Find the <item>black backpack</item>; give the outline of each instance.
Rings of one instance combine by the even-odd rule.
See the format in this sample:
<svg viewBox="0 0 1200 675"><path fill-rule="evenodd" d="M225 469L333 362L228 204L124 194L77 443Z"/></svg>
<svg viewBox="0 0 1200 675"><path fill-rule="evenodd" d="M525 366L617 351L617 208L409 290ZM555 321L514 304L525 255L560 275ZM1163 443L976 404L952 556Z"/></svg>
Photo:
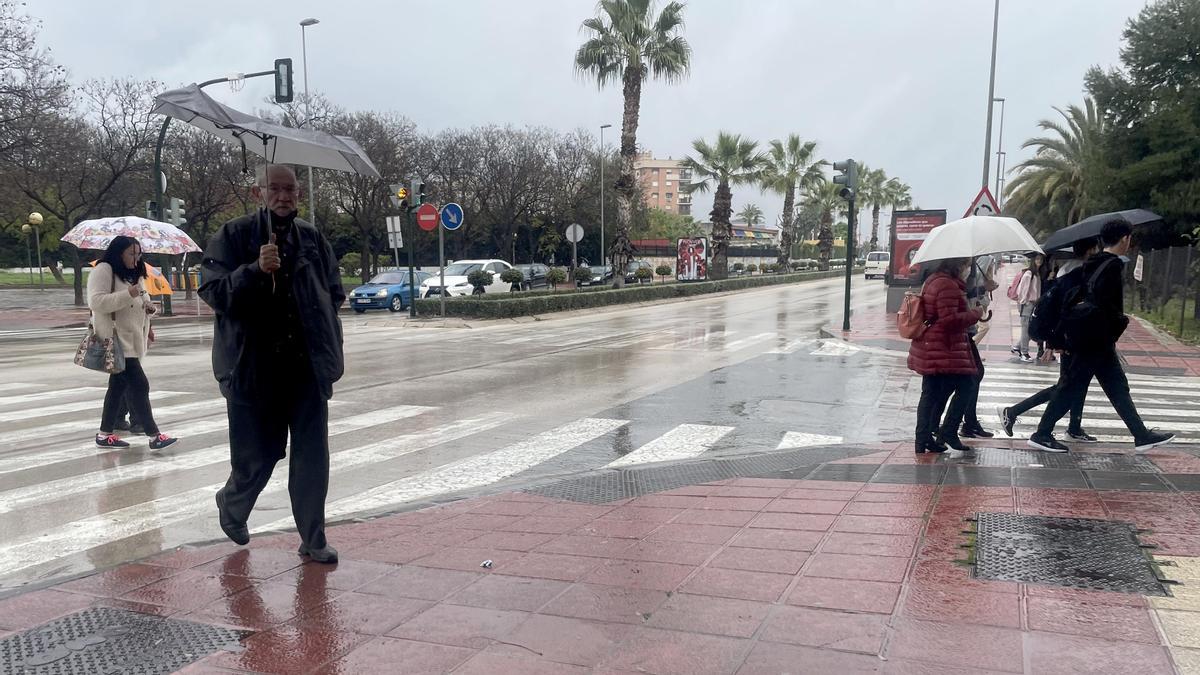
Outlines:
<svg viewBox="0 0 1200 675"><path fill-rule="evenodd" d="M1029 334L1032 339L1038 342L1044 342L1050 349L1064 349L1065 345L1062 333L1062 314L1066 296L1080 285L1079 275L1071 273L1046 283L1030 317Z"/></svg>
<svg viewBox="0 0 1200 675"><path fill-rule="evenodd" d="M1118 259L1114 257L1105 261L1098 267L1085 284L1081 284L1071 289L1065 294L1060 312L1061 316L1056 330L1061 337L1064 347L1076 351L1093 351L1105 346L1119 336L1124 326L1119 331L1111 323L1111 317L1106 309L1097 304L1094 297L1094 287L1099 277L1111 262Z"/></svg>

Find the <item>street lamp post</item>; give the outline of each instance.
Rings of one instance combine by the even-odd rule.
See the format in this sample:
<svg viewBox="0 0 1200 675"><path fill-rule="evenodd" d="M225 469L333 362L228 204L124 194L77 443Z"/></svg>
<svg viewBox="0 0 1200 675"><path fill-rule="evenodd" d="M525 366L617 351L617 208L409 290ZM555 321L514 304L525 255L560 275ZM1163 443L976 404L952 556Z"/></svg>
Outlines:
<svg viewBox="0 0 1200 675"><path fill-rule="evenodd" d="M38 212L31 212L27 218L27 223L22 226L22 231L27 235L32 229L35 239L35 247L37 251L39 285L40 289L44 291L44 277L40 247L40 227L43 223L43 216ZM32 287L32 269L30 272L30 284Z"/></svg>
<svg viewBox="0 0 1200 675"><path fill-rule="evenodd" d="M1003 175L1006 168L1006 157L1007 153L1002 150L998 152L998 171L1000 174L997 178L997 193L995 196L998 208L1003 212L1003 185L1007 182Z"/></svg>
<svg viewBox="0 0 1200 675"><path fill-rule="evenodd" d="M991 101L1000 103L1001 109L998 134L997 146L996 191L995 198L997 201L997 206L999 206L1000 194L1000 186L1003 180L1002 175L1001 159L1004 153L1003 148L1003 139L1004 119L1005 105L1006 99L1002 97L994 97Z"/></svg>
<svg viewBox="0 0 1200 675"><path fill-rule="evenodd" d="M1000 0L995 0L990 71L988 93L987 121L986 125L985 146L983 156L983 169L982 186L987 188L989 181L990 155L994 101L995 70L996 64L999 6Z"/></svg>
<svg viewBox="0 0 1200 675"><path fill-rule="evenodd" d="M309 93L307 66L306 35L306 28L320 22L315 18L307 18L300 22L302 33L302 47L303 75L305 91L305 104L306 126L311 126L312 117L311 112L311 99ZM309 214L311 222L316 225L315 212L315 199L313 170L311 166L307 167L308 179Z"/></svg>
<svg viewBox="0 0 1200 675"><path fill-rule="evenodd" d="M600 178L601 182L600 191L600 257L602 266L608 264L605 235L605 167L606 161L604 141L604 130L611 127L611 124L605 124L600 126Z"/></svg>

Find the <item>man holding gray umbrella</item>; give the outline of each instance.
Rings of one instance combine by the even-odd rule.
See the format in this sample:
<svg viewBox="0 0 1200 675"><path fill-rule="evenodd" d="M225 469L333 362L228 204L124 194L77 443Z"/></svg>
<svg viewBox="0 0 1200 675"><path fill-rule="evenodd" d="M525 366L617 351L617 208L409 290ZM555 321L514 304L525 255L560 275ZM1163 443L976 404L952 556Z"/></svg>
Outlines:
<svg viewBox="0 0 1200 675"><path fill-rule="evenodd" d="M333 384L342 376L344 367L341 325L337 313L345 298L337 262L330 245L314 226L296 218L300 190L293 168L279 164L260 167L253 193L264 207L249 215L226 223L209 241L203 263L205 279L198 292L216 313L213 352L214 373L227 400L232 472L226 484L216 495L220 527L234 543L248 544L247 518L278 461L284 458L290 435L289 495L301 542L298 552L320 563L337 563L337 551L325 541L324 516L329 477L328 406Z"/></svg>

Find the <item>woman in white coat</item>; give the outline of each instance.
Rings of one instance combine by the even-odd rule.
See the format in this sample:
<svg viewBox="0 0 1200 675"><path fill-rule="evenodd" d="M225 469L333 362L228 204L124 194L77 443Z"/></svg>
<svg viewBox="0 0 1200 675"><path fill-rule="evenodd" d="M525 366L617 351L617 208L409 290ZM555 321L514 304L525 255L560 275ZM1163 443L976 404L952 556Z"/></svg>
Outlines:
<svg viewBox="0 0 1200 675"><path fill-rule="evenodd" d="M92 324L97 335L104 337L115 335L125 355L125 369L120 373L110 375L96 445L108 448L124 448L130 445L113 433L120 402L124 397L143 425L151 449L158 450L173 444L178 440L161 433L153 418L149 398L149 383L140 363L149 346L150 320L155 308L145 288L146 269L141 259L141 247L135 238L116 236L88 277L88 303L92 313Z"/></svg>

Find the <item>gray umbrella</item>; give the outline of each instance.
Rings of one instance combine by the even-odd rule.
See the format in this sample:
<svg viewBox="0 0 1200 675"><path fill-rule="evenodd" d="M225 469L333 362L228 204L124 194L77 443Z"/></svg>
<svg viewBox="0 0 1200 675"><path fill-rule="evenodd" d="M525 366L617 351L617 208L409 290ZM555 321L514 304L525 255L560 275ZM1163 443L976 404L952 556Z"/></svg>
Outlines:
<svg viewBox="0 0 1200 675"><path fill-rule="evenodd" d="M1089 238L1093 239L1098 237L1105 223L1114 220L1121 220L1133 227L1142 226L1161 221L1161 217L1150 211L1142 209L1128 210L1094 215L1070 226L1054 232L1042 245L1044 250L1049 251L1068 248L1078 241Z"/></svg>
<svg viewBox="0 0 1200 675"><path fill-rule="evenodd" d="M380 174L359 144L348 136L338 136L317 130L293 128L269 122L233 109L218 102L202 91L196 83L182 88L168 91L156 96L156 105L152 112L178 119L243 147L273 163L293 164L323 168L381 178Z"/></svg>

